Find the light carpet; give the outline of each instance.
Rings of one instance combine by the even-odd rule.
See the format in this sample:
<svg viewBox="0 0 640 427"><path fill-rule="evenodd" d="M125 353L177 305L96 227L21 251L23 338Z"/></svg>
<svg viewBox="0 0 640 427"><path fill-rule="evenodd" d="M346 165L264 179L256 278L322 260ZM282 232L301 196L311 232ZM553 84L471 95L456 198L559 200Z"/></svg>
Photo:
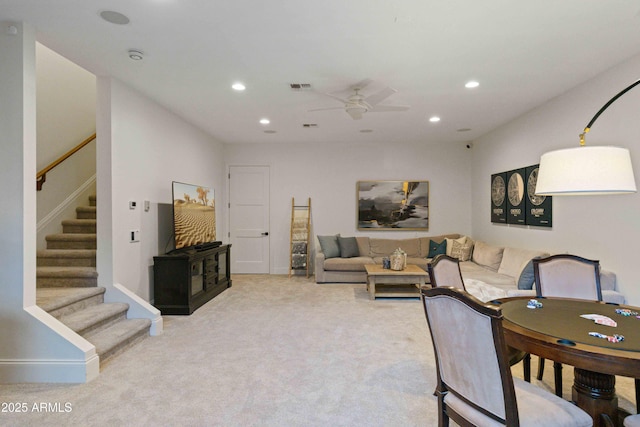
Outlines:
<svg viewBox="0 0 640 427"><path fill-rule="evenodd" d="M108 363L96 379L86 384L0 384L0 402L26 403L27 413L0 412L0 425L19 426L48 426L71 425L96 426L118 425L139 426L183 425L194 426L437 426L437 401L433 395L436 379L433 351L422 307L418 299L381 299L370 301L364 284L315 284L312 278L260 275L233 275L233 286L189 316L164 316L164 335L146 339ZM633 379L618 378L618 391L621 407L635 413ZM571 397L572 367L565 366L565 398ZM547 369L544 381L535 383L551 391L553 386L553 369ZM34 408L45 402L52 411L38 412ZM514 376L521 376L523 367L520 363L513 368ZM532 372L536 369L537 357L532 357Z"/></svg>

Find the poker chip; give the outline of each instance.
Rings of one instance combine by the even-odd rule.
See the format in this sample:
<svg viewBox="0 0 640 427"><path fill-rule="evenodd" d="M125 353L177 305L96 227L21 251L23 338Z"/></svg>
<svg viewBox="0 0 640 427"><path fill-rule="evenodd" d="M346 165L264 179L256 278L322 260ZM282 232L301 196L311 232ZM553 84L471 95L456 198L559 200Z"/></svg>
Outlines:
<svg viewBox="0 0 640 427"><path fill-rule="evenodd" d="M527 304L527 308L534 309L538 309L543 307L543 305L542 303L535 299L530 299Z"/></svg>
<svg viewBox="0 0 640 427"><path fill-rule="evenodd" d="M618 314L625 316L633 316L638 317L638 312L630 310L631 309L617 309L614 311Z"/></svg>
<svg viewBox="0 0 640 427"><path fill-rule="evenodd" d="M624 341L624 336L619 334L615 334L610 336L608 335L597 332L589 332L589 335L594 337L606 339L610 342L615 343L621 342Z"/></svg>

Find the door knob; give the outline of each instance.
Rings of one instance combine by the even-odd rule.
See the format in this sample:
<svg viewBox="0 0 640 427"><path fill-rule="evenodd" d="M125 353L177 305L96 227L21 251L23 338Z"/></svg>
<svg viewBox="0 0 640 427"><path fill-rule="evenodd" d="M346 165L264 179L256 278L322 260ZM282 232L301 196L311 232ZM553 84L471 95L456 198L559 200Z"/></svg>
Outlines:
<svg viewBox="0 0 640 427"><path fill-rule="evenodd" d="M267 232L262 232L261 235L263 236L267 236L270 234Z"/></svg>

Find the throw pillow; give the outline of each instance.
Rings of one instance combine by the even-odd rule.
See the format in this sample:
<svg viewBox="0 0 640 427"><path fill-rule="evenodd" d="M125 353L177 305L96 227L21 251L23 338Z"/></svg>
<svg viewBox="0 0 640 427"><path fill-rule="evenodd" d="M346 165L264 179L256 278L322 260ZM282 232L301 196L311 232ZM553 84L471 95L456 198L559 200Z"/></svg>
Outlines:
<svg viewBox="0 0 640 427"><path fill-rule="evenodd" d="M454 242L457 242L462 245L466 242L467 238L466 236L459 237L461 238L455 239L445 238L446 244L446 254L450 256L453 256L451 252L452 252Z"/></svg>
<svg viewBox="0 0 640 427"><path fill-rule="evenodd" d="M482 241L476 241L473 253L472 259L476 264L488 267L493 271L497 271L501 263L504 249L503 247L497 247L489 245Z"/></svg>
<svg viewBox="0 0 640 427"><path fill-rule="evenodd" d="M340 256L343 258L348 258L355 257L359 256L359 250L356 238L354 237L342 237L338 236L338 241L340 252Z"/></svg>
<svg viewBox="0 0 640 427"><path fill-rule="evenodd" d="M433 258L441 254L446 254L447 244L447 240L443 240L440 244L430 239L429 244L429 251L427 257L428 258Z"/></svg>
<svg viewBox="0 0 640 427"><path fill-rule="evenodd" d="M468 261L471 257L471 252L473 247L470 241L468 241L463 244L459 243L458 240L454 240L452 246L451 257L456 258L460 261Z"/></svg>
<svg viewBox="0 0 640 427"><path fill-rule="evenodd" d="M530 259L526 264L522 270L518 279L517 285L518 289L525 290L530 290L534 288L535 277L533 265L533 259ZM534 259L538 259L541 257L535 257Z"/></svg>
<svg viewBox="0 0 640 427"><path fill-rule="evenodd" d="M340 257L340 247L338 242L338 238L339 234L338 235L322 236L318 236L318 240L320 244L321 249L324 254L326 259Z"/></svg>

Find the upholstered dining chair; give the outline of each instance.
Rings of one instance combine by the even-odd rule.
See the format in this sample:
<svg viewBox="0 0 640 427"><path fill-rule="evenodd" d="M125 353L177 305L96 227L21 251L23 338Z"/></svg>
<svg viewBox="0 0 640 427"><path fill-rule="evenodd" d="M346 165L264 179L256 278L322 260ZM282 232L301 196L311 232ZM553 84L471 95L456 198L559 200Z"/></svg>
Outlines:
<svg viewBox="0 0 640 427"><path fill-rule="evenodd" d="M625 417L623 423L624 427L640 427L640 414L634 414L636 415L632 415Z"/></svg>
<svg viewBox="0 0 640 427"><path fill-rule="evenodd" d="M431 284L432 287L449 286L466 291L458 259L444 254L438 254L427 266ZM510 366L523 361L524 379L529 383L531 378L530 369L530 354L509 347L508 352Z"/></svg>
<svg viewBox="0 0 640 427"><path fill-rule="evenodd" d="M444 254L440 254L433 258L433 259L427 266L428 271L431 284L432 287L445 286L449 286L465 290L464 283L461 272L458 259Z"/></svg>
<svg viewBox="0 0 640 427"><path fill-rule="evenodd" d="M556 297L593 300L602 301L600 278L600 270L599 261L586 259L576 255L566 254L559 254L544 258L534 259L533 263L536 292L537 297ZM562 364L554 361L555 393L562 398ZM544 359L540 358L537 378L541 381L544 371Z"/></svg>
<svg viewBox="0 0 640 427"><path fill-rule="evenodd" d="M592 426L593 421L588 414L576 406L539 387L512 376L508 360L500 307L484 303L462 290L451 287L435 287L421 290L422 300L432 340L436 361L439 426L447 427L451 418L460 426Z"/></svg>

